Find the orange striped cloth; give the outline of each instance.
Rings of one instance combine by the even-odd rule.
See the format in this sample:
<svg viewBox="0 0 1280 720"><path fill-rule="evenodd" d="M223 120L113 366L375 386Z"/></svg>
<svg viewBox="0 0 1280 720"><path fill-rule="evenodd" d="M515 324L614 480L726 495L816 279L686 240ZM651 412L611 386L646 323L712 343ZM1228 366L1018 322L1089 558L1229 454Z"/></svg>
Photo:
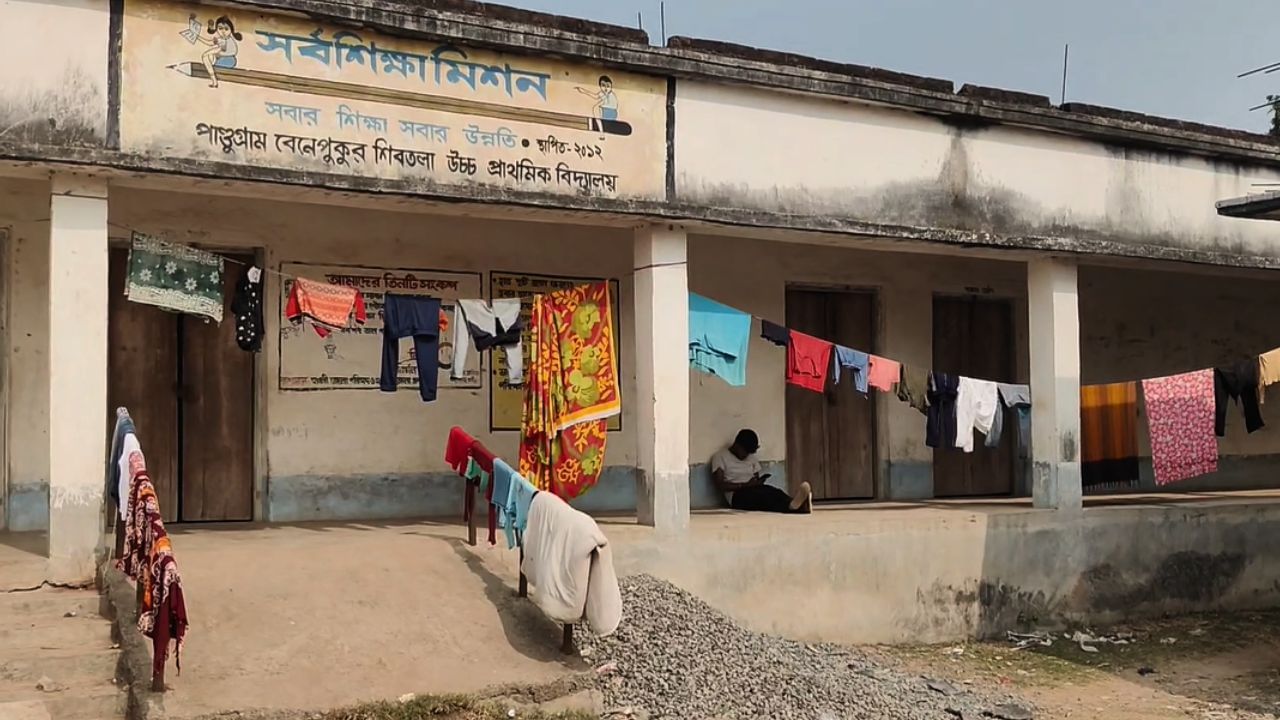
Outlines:
<svg viewBox="0 0 1280 720"><path fill-rule="evenodd" d="M305 318L311 318L316 333L322 337L327 337L330 328L345 328L353 311L359 324L363 324L366 319L366 312L362 295L358 289L313 281L297 277L293 282L284 314L289 320L298 322Z"/></svg>
<svg viewBox="0 0 1280 720"><path fill-rule="evenodd" d="M1135 485L1138 479L1137 412L1137 382L1082 386L1080 392L1082 483L1085 488Z"/></svg>
<svg viewBox="0 0 1280 720"><path fill-rule="evenodd" d="M531 345L522 416L519 473L539 490L547 490L567 501L579 496L596 484L604 465L608 418L622 412L610 295L607 281L535 297L530 323Z"/></svg>

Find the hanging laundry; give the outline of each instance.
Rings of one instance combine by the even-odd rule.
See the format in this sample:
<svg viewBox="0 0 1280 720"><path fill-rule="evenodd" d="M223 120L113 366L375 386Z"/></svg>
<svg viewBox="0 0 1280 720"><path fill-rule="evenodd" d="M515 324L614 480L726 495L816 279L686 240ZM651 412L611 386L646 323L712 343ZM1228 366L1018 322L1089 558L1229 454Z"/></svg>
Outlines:
<svg viewBox="0 0 1280 720"><path fill-rule="evenodd" d="M719 377L732 386L744 386L746 382L747 360L752 320L750 315L696 294L689 293L689 360L691 368Z"/></svg>
<svg viewBox="0 0 1280 720"><path fill-rule="evenodd" d="M146 471L145 459L136 435L132 432L127 432L122 440L119 457L117 461L118 484L116 490L117 495L125 501L118 505L120 520L126 520L129 508L128 504L129 486L137 470Z"/></svg>
<svg viewBox="0 0 1280 720"><path fill-rule="evenodd" d="M1139 462L1137 440L1137 385L1134 381L1121 383L1081 386L1080 394L1082 485L1085 489L1106 486L1136 485L1139 478Z"/></svg>
<svg viewBox="0 0 1280 720"><path fill-rule="evenodd" d="M926 431L926 446L933 448L952 448L956 447L957 429L957 401L959 378L945 373L930 372L927 397L928 401Z"/></svg>
<svg viewBox="0 0 1280 720"><path fill-rule="evenodd" d="M1031 425L1031 399L1029 385L997 383L1000 398L1005 407L1013 411L1016 419L1017 429L1017 445L1019 457L1025 458L1029 456Z"/></svg>
<svg viewBox="0 0 1280 720"><path fill-rule="evenodd" d="M263 294L261 278L261 268L249 267L238 281L231 304L231 310L235 315L237 344L243 350L249 352L257 352L261 350L262 342L265 326L263 307Z"/></svg>
<svg viewBox="0 0 1280 720"><path fill-rule="evenodd" d="M313 329L319 337L327 337L333 329L345 329L353 312L357 323L364 324L367 318L363 296L358 289L299 278L295 278L290 289L285 310L286 319L299 324L305 319L311 320Z"/></svg>
<svg viewBox="0 0 1280 720"><path fill-rule="evenodd" d="M786 380L789 384L819 393L824 392L834 346L830 342L796 331L792 330L787 348L787 359Z"/></svg>
<svg viewBox="0 0 1280 720"><path fill-rule="evenodd" d="M607 442L606 419L622 412L609 284L602 282L536 296L531 317L530 370L526 382L522 414L519 472L535 486L568 500L577 497L595 485L603 469Z"/></svg>
<svg viewBox="0 0 1280 720"><path fill-rule="evenodd" d="M157 537L153 545L149 566L149 581L143 597L143 607L137 623L138 629L144 636L152 638L153 675L162 672L169 653L170 641L173 642L176 668L181 675L181 653L189 624L181 581L167 534L162 525L156 531Z"/></svg>
<svg viewBox="0 0 1280 720"><path fill-rule="evenodd" d="M1229 401L1233 399L1239 402L1243 409L1247 433L1252 433L1266 425L1260 413L1258 389L1260 385L1259 366L1261 361L1257 358L1251 360L1243 361L1230 366L1214 369L1215 391L1215 433L1219 438L1225 435L1226 414L1228 409Z"/></svg>
<svg viewBox="0 0 1280 720"><path fill-rule="evenodd" d="M790 332L783 326L761 319L761 337L779 346L786 347L790 341Z"/></svg>
<svg viewBox="0 0 1280 720"><path fill-rule="evenodd" d="M1003 430L1005 409L999 400L999 394L997 389L997 399L991 428L985 435L984 447L991 449L997 449L1003 436Z"/></svg>
<svg viewBox="0 0 1280 720"><path fill-rule="evenodd" d="M135 232L129 254L125 295L130 301L159 307L168 310L201 316L220 324L223 313L223 257L184 245L170 243Z"/></svg>
<svg viewBox="0 0 1280 720"><path fill-rule="evenodd" d="M911 407L922 413L927 413L928 405L928 390L929 374L928 370L903 364L901 368L900 378L896 387L896 394L900 401L905 402Z"/></svg>
<svg viewBox="0 0 1280 720"><path fill-rule="evenodd" d="M961 376L958 379L955 405L956 425L955 446L968 454L974 451L974 429L986 435L991 433L999 406L998 391L995 383Z"/></svg>
<svg viewBox="0 0 1280 720"><path fill-rule="evenodd" d="M501 503L495 502L502 515L504 530L510 550L520 544L516 534L524 532L528 521L529 508L536 495L543 494L532 483L499 458L495 463L495 498L504 498ZM505 491L500 495L499 490Z"/></svg>
<svg viewBox="0 0 1280 720"><path fill-rule="evenodd" d="M870 355L869 360L868 381L870 386L884 392L893 392L901 376L901 363L874 355Z"/></svg>
<svg viewBox="0 0 1280 720"><path fill-rule="evenodd" d="M539 493L532 500L524 542L524 558L521 568L533 589L533 600L551 620L574 624L585 618L596 635L608 636L616 630L622 618L622 601L608 540L592 517L571 507L561 499L549 493Z"/></svg>
<svg viewBox="0 0 1280 720"><path fill-rule="evenodd" d="M842 367L851 369L853 373L855 386L858 391L864 394L868 393L868 368L870 356L866 353L842 346L836 345L834 350L833 363L833 383L838 384L840 380Z"/></svg>
<svg viewBox="0 0 1280 720"><path fill-rule="evenodd" d="M509 464L499 458L495 459L491 485L492 493L490 514L498 520L504 529L508 545L508 549L512 549L516 546L514 518L514 512L511 506L511 485L516 472Z"/></svg>
<svg viewBox="0 0 1280 720"><path fill-rule="evenodd" d="M1137 486L1139 477L1139 465L1136 427L1137 423L1137 384L1132 382L1101 385L1083 386L1081 390L1081 437L1082 483L1084 488Z"/></svg>
<svg viewBox="0 0 1280 720"><path fill-rule="evenodd" d="M458 317L453 336L454 352L451 374L452 379L462 379L472 342L478 350L487 350L494 347L503 348L506 356L509 384L515 386L523 384L523 371L521 302L519 298L494 299L492 305L481 299L465 299L457 301L456 310Z"/></svg>
<svg viewBox="0 0 1280 720"><path fill-rule="evenodd" d="M1156 484L1164 485L1205 474L1216 472L1218 464L1218 448L1214 432L1214 389L1213 370L1206 369L1174 376L1142 380L1148 422Z"/></svg>
<svg viewBox="0 0 1280 720"><path fill-rule="evenodd" d="M1259 404L1263 404L1265 400L1265 392L1266 386L1280 382L1280 347L1260 355L1258 359L1259 371L1258 396Z"/></svg>
<svg viewBox="0 0 1280 720"><path fill-rule="evenodd" d="M107 481L106 492L120 510L120 517L126 520L132 474L128 473L128 456L123 454L123 443L126 436L136 434L135 426L131 418L125 413L118 413L112 436L111 447L108 458L106 470Z"/></svg>
<svg viewBox="0 0 1280 720"><path fill-rule="evenodd" d="M413 352L417 369L420 395L423 401L430 402L436 399L438 383L438 356L440 301L435 298L387 293L384 297L383 320L383 343L382 362L379 386L383 392L393 392L397 389L400 361L400 338L413 337Z"/></svg>
<svg viewBox="0 0 1280 720"><path fill-rule="evenodd" d="M170 641L174 641L177 669L181 671L181 651L189 624L181 582L173 556L171 543L165 530L154 486L144 469L138 469L131 480L129 513L124 532L124 545L118 567L141 587L142 604L137 622L138 629L153 640L153 673L160 673L168 656Z"/></svg>

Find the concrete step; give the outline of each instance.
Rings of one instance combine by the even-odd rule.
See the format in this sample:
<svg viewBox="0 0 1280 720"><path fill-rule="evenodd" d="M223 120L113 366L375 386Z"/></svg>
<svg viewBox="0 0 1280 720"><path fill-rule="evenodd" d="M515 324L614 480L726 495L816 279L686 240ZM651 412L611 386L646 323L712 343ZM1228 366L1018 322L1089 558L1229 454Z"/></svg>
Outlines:
<svg viewBox="0 0 1280 720"><path fill-rule="evenodd" d="M119 652L108 648L98 649L90 647L76 650L67 649L39 651L18 656L0 649L0 692L21 687L33 687L41 677L50 677L67 686L74 686L79 683L93 684L110 681L116 674Z"/></svg>
<svg viewBox="0 0 1280 720"><path fill-rule="evenodd" d="M68 590L46 589L41 591L0 593L0 622L7 622L13 618L42 617L62 617L70 611L78 616L91 615L99 615L103 608L102 598L93 590Z"/></svg>
<svg viewBox="0 0 1280 720"><path fill-rule="evenodd" d="M0 693L0 720L8 720L4 713L7 706L18 718L27 718L18 712L32 713L34 704L43 705L48 717L57 720L118 720L125 717L127 706L127 694L111 684L79 688L72 687L58 692L44 693L39 691L16 693ZM32 717L40 718L39 714Z"/></svg>
<svg viewBox="0 0 1280 720"><path fill-rule="evenodd" d="M111 623L98 616L80 616L73 618L39 618L32 620L16 620L0 617L0 658L19 657L23 652L50 650L82 650L93 651L112 648Z"/></svg>

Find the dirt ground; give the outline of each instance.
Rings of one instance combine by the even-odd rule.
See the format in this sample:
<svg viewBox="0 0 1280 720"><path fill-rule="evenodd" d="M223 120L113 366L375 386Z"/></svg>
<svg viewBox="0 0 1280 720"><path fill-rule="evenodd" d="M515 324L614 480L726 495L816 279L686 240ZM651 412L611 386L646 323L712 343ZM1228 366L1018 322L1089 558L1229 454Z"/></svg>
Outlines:
<svg viewBox="0 0 1280 720"><path fill-rule="evenodd" d="M1186 616L1086 632L1130 641L1126 645L1108 642L1084 643L1097 651L1089 652L1060 633L1053 633L1053 645L1018 649L1011 641L908 648L877 648L872 651L912 671L960 685L997 686L1017 692L1038 706L1037 718L1107 718L1111 720L1253 720L1280 716L1280 611Z"/></svg>

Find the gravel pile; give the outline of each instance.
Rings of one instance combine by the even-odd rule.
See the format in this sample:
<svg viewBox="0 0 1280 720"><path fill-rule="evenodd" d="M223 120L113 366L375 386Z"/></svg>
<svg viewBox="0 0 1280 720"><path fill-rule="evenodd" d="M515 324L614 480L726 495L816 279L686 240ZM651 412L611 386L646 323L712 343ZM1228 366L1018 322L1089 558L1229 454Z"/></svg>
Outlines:
<svg viewBox="0 0 1280 720"><path fill-rule="evenodd" d="M938 720L997 718L1023 720L1032 717L1026 706L1009 697L980 697L944 682L906 675L874 664L858 651L831 645L811 645L747 631L696 597L664 581L641 575L621 579L625 618L617 632L608 638L596 638L579 625L575 638L586 661L600 669L606 708L640 710L650 718L761 718L807 720L844 718Z"/></svg>

